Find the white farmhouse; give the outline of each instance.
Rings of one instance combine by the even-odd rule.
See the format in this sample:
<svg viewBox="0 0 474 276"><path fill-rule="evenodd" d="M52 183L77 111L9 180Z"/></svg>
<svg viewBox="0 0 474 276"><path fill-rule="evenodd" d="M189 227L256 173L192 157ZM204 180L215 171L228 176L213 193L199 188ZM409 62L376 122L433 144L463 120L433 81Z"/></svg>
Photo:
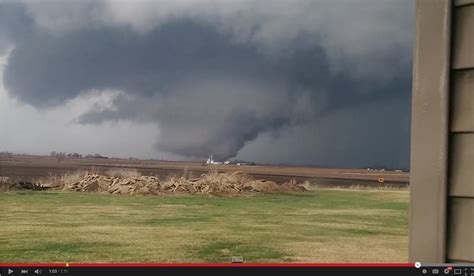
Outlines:
<svg viewBox="0 0 474 276"><path fill-rule="evenodd" d="M207 158L206 164L221 165L222 163L223 162L218 162L213 160L213 158L212 153L208 159Z"/></svg>

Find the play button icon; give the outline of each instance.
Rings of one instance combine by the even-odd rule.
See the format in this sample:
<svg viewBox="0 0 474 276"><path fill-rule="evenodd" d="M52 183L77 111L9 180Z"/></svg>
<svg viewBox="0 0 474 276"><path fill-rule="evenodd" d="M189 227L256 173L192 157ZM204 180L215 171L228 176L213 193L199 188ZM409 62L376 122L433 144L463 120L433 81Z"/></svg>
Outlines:
<svg viewBox="0 0 474 276"><path fill-rule="evenodd" d="M12 269L8 269L8 275L12 274L14 271Z"/></svg>

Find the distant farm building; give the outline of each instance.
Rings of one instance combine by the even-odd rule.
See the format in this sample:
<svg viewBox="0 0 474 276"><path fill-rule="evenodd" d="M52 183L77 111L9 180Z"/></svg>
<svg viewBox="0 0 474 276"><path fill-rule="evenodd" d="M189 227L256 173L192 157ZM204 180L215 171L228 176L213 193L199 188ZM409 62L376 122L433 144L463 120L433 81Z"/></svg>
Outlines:
<svg viewBox="0 0 474 276"><path fill-rule="evenodd" d="M214 161L212 153L208 159L207 158L206 164L219 165L224 164L221 162Z"/></svg>

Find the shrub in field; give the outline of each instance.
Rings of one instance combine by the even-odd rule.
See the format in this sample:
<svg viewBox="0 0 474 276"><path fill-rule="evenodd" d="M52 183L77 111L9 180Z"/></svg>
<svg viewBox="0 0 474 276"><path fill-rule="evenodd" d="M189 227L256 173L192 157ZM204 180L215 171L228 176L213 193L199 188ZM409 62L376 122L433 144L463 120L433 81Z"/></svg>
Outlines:
<svg viewBox="0 0 474 276"><path fill-rule="evenodd" d="M53 187L66 188L70 186L74 183L79 181L84 178L84 176L88 174L90 172L86 171L81 170L77 171L70 171L63 174L54 174L50 173L48 177L46 179L42 178L39 182L44 184L50 187Z"/></svg>
<svg viewBox="0 0 474 276"><path fill-rule="evenodd" d="M138 171L134 169L111 169L107 171L106 170L105 175L113 177L128 178L137 178L141 176L142 174Z"/></svg>

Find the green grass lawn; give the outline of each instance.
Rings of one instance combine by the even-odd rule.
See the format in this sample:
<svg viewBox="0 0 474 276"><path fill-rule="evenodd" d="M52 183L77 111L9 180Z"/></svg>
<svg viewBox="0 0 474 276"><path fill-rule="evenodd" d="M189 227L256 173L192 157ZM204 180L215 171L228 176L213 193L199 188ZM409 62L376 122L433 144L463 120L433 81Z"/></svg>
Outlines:
<svg viewBox="0 0 474 276"><path fill-rule="evenodd" d="M189 263L230 262L231 256L243 256L246 262L406 262L408 238L408 191L319 189L312 192L231 197L201 196L130 196L106 195L71 192L18 192L0 193L0 263L11 262L118 262Z"/></svg>

